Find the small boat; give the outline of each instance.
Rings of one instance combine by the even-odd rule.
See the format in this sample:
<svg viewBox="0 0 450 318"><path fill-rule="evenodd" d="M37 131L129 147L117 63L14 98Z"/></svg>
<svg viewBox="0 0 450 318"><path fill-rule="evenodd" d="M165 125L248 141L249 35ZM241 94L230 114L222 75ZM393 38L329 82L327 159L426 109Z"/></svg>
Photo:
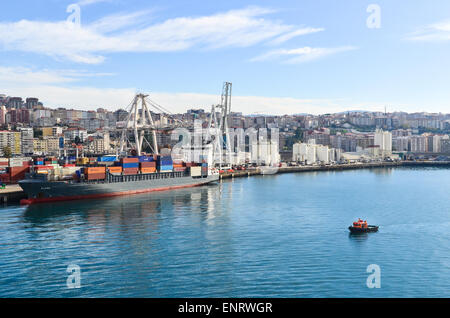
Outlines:
<svg viewBox="0 0 450 318"><path fill-rule="evenodd" d="M350 232L354 234L363 233L377 232L379 228L379 226L372 225L368 225L367 222L360 219L357 220L359 221L353 222L353 225L349 227Z"/></svg>

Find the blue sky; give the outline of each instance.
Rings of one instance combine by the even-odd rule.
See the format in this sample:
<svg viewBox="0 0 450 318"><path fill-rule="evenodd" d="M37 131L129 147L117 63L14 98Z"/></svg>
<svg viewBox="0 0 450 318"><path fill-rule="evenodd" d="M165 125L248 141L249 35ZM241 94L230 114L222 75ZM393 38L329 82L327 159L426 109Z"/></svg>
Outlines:
<svg viewBox="0 0 450 318"><path fill-rule="evenodd" d="M450 91L448 87L450 72L450 1L362 1L303 0L291 1L184 1L94 0L67 1L63 0L19 1L3 3L0 24L0 94L38 97L47 105L90 109L100 107L115 109L126 106L137 91L148 92L153 100L176 112L199 107L208 109L212 103L218 103L223 80L233 82L233 110L248 113L290 114L307 112L316 114L357 109L382 111L386 105L388 110L450 112ZM366 21L371 14L366 11L370 3L380 7L381 28L368 28ZM80 27L65 22L70 15L66 10L70 4L78 4L81 14Z"/></svg>

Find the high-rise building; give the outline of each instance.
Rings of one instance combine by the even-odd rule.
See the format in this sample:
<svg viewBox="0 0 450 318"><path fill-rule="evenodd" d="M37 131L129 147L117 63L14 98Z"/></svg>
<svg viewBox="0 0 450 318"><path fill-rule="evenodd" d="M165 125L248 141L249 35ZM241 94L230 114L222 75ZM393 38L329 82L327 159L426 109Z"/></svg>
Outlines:
<svg viewBox="0 0 450 318"><path fill-rule="evenodd" d="M10 97L7 103L7 108L21 108L23 105L23 101L21 97Z"/></svg>
<svg viewBox="0 0 450 318"><path fill-rule="evenodd" d="M38 106L39 102L39 99L37 98L27 98L26 100L25 107L28 109L33 109L34 107Z"/></svg>
<svg viewBox="0 0 450 318"><path fill-rule="evenodd" d="M29 155L33 154L34 149L33 146L33 136L34 138L33 128L19 128L19 130L21 134L21 153L24 155Z"/></svg>
<svg viewBox="0 0 450 318"><path fill-rule="evenodd" d="M20 155L22 150L21 147L21 133L16 131L0 131L0 151L1 155L4 155L3 151L4 147L8 147L11 149L11 153L14 155Z"/></svg>
<svg viewBox="0 0 450 318"><path fill-rule="evenodd" d="M388 132L389 131L384 131L381 129L376 129L374 139L374 145L379 147L382 156L384 157L388 156L393 153L392 152L392 133Z"/></svg>
<svg viewBox="0 0 450 318"><path fill-rule="evenodd" d="M6 118L7 110L5 106L3 105L1 106L0 107L0 126L2 126L6 124Z"/></svg>

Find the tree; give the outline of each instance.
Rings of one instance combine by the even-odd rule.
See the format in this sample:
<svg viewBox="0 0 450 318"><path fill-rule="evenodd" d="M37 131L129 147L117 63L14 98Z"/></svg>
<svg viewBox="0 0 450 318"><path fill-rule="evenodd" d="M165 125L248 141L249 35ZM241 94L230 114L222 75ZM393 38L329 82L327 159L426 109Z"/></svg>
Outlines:
<svg viewBox="0 0 450 318"><path fill-rule="evenodd" d="M10 147L9 146L5 146L4 148L3 146L3 153L5 158L11 158L12 156L12 151Z"/></svg>

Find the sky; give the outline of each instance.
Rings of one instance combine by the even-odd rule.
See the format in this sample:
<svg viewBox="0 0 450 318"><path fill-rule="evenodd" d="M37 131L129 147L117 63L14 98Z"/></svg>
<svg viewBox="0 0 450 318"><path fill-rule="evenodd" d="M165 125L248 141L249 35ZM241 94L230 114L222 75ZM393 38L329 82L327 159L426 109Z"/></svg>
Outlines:
<svg viewBox="0 0 450 318"><path fill-rule="evenodd" d="M39 97L45 106L84 109L106 108L112 110L126 107L137 92L145 92L154 101L175 113L194 108L210 109L211 105L219 103L223 82L233 82L232 111L248 114L272 114L276 115L306 113L319 114L356 110L380 111L433 112L450 113L450 0L423 1L415 0L382 1L348 0L223 1L175 0L168 1L122 0L15 0L2 3L0 23L0 94L25 97Z"/></svg>

